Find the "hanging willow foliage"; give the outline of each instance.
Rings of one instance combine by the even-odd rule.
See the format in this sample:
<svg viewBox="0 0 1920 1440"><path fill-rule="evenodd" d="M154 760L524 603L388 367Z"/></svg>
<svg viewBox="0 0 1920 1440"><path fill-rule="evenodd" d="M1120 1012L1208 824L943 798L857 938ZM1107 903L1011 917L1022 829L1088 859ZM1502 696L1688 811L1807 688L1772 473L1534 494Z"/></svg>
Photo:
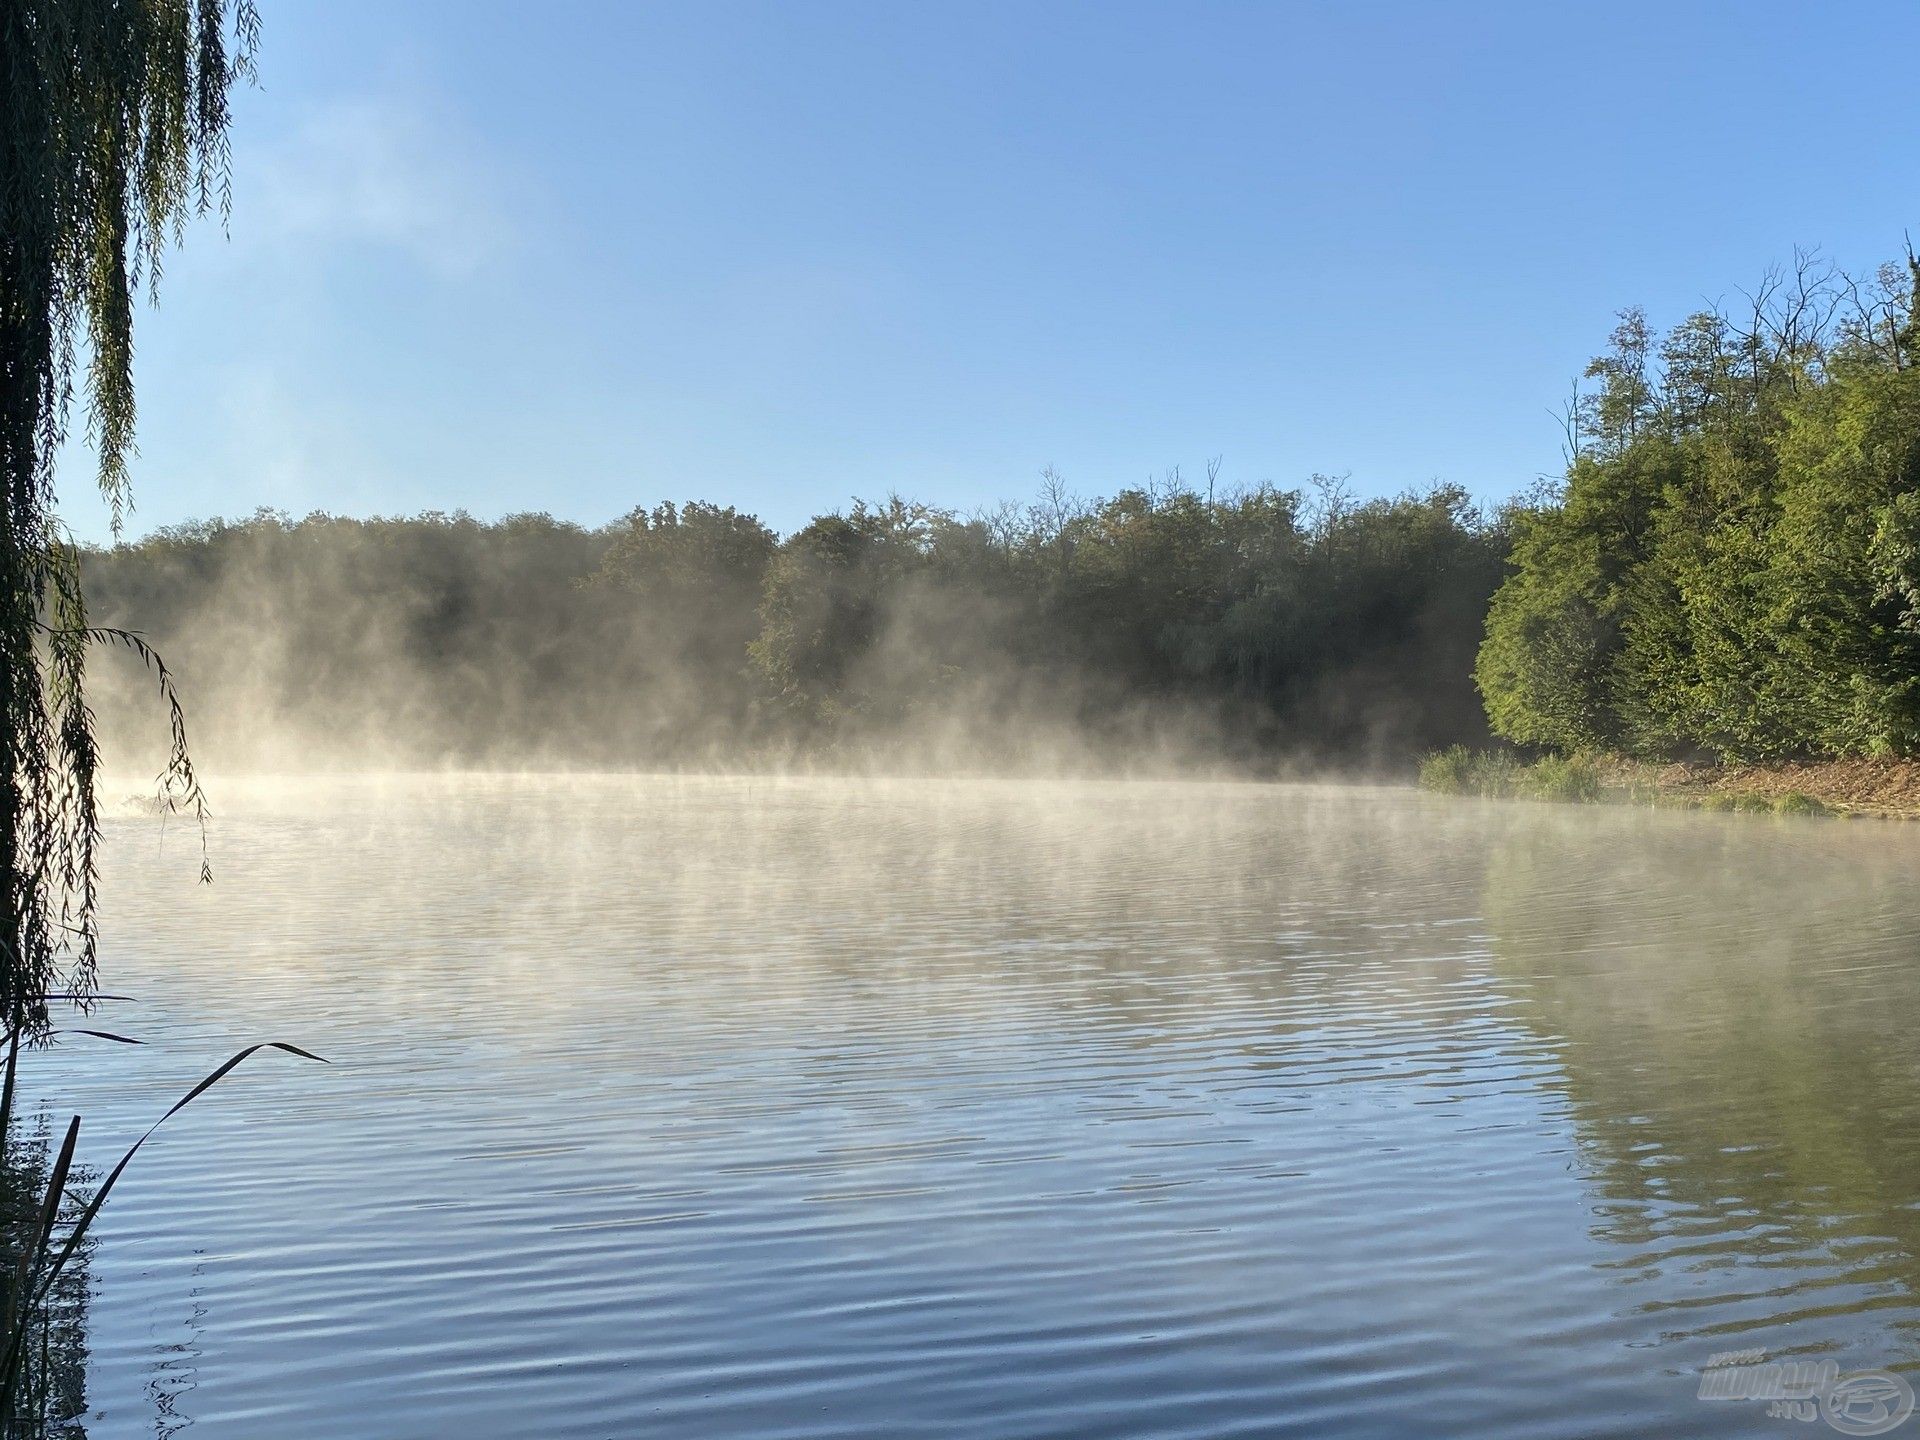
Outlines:
<svg viewBox="0 0 1920 1440"><path fill-rule="evenodd" d="M99 482L118 528L128 502L127 460L133 439L132 318L136 293L159 283L161 255L191 216L227 203L229 91L237 78L250 75L259 24L251 0L4 0L0 13L0 474L0 747L0 1033L33 1039L47 1028L47 1001L56 989L85 999L94 983L97 815L94 788L97 754L84 683L85 652L100 640L127 644L156 677L171 718L174 744L160 785L164 804L204 819L204 801L188 757L170 675L138 636L88 626L76 551L57 517L53 462L66 433L78 371L88 433L99 457Z"/></svg>

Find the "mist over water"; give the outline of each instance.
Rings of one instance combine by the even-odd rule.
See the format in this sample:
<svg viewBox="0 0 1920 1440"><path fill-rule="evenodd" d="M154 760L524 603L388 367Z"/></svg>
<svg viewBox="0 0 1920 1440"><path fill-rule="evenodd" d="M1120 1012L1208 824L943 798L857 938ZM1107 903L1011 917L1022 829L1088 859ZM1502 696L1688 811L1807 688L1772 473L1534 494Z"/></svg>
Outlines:
<svg viewBox="0 0 1920 1440"><path fill-rule="evenodd" d="M595 531L533 513L485 523L462 514L363 519L274 515L178 527L84 557L94 619L140 629L176 672L202 765L267 773L378 769L564 769L1036 775L1410 770L1422 752L1488 738L1471 666L1508 544L1504 521L1450 486L1360 504L1330 480L1311 498L1296 489L1198 490L1174 475L1164 483L1083 502L1052 481L1040 501L970 516L896 497L820 516L785 539L729 506L662 503ZM91 695L113 765L154 766L167 738L148 673L123 653L96 661Z"/></svg>
<svg viewBox="0 0 1920 1440"><path fill-rule="evenodd" d="M91 1432L241 1437L364 1436L1071 1436L1752 1434L1765 1407L1695 1399L1698 1366L1729 1348L1906 1369L1916 1357L1920 1067L1913 1045L1920 838L1896 829L1659 812L1459 803L1392 789L1243 785L457 776L220 784L212 888L194 888L190 837L133 814L113 822L104 979L139 999L108 1022L153 1043L108 1054L76 1043L32 1057L30 1091L89 1114L99 1157L239 1042L284 1037L328 1054L333 1068L263 1063L162 1132L106 1210L94 1272Z"/></svg>

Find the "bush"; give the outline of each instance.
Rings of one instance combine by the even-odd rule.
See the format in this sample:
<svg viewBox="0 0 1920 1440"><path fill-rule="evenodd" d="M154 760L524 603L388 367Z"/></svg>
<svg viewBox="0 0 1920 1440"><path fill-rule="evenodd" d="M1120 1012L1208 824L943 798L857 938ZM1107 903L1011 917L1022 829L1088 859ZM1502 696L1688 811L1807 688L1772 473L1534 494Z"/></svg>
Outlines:
<svg viewBox="0 0 1920 1440"><path fill-rule="evenodd" d="M1471 779L1475 766L1475 754L1464 745L1457 744L1425 756L1420 765L1418 783L1422 789L1445 794L1471 794Z"/></svg>
<svg viewBox="0 0 1920 1440"><path fill-rule="evenodd" d="M1591 804L1600 798L1602 786L1598 770L1591 762L1577 757L1569 758L1547 756L1518 772L1516 792L1529 798Z"/></svg>
<svg viewBox="0 0 1920 1440"><path fill-rule="evenodd" d="M1474 751L1460 744L1426 756L1419 770L1420 787L1438 793L1496 798L1518 797L1589 804L1602 798L1603 786L1599 770L1590 759L1547 756L1528 764L1506 751Z"/></svg>
<svg viewBox="0 0 1920 1440"><path fill-rule="evenodd" d="M1455 745L1429 755L1421 762L1419 778L1421 788L1438 793L1498 798L1515 794L1516 778L1525 768L1508 752L1474 751L1463 745Z"/></svg>

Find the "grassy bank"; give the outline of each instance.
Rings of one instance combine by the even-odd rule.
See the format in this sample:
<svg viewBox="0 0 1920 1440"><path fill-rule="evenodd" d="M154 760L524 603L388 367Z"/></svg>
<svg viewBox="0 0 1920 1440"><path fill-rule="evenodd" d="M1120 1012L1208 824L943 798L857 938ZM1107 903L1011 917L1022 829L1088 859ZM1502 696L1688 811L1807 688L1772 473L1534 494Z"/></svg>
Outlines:
<svg viewBox="0 0 1920 1440"><path fill-rule="evenodd" d="M1920 819L1920 762L1868 758L1768 765L1649 764L1608 757L1544 757L1530 761L1509 751L1479 751L1457 746L1429 755L1420 766L1420 787L1439 793L1497 798L1520 798L1582 803L1633 803L1728 811Z"/></svg>
<svg viewBox="0 0 1920 1440"><path fill-rule="evenodd" d="M1586 803L1607 798L1607 788L1597 764L1586 759L1550 756L1529 762L1513 752L1474 750L1458 745L1430 754L1420 765L1420 787L1439 793L1497 798L1526 798Z"/></svg>

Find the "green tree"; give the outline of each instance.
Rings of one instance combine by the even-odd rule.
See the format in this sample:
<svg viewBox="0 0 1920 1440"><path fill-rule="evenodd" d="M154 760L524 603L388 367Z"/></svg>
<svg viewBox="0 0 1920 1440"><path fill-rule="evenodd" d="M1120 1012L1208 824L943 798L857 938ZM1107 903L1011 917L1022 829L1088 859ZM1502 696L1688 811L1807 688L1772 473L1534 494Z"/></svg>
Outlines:
<svg viewBox="0 0 1920 1440"><path fill-rule="evenodd" d="M878 699L890 693L866 664L882 639L900 587L909 576L924 572L939 526L952 518L928 506L893 497L878 506L856 501L849 514L818 517L786 541L768 568L760 611L761 629L748 650L753 664L784 713L809 730L870 712Z"/></svg>
<svg viewBox="0 0 1920 1440"><path fill-rule="evenodd" d="M1611 746L1621 741L1622 723L1614 702L1614 677L1635 576L1650 553L1658 508L1665 490L1682 479L1686 464L1685 447L1658 433L1630 443L1614 454L1585 454L1576 459L1558 498L1513 510L1513 574L1493 597L1475 672L1494 730L1518 742L1573 751Z"/></svg>
<svg viewBox="0 0 1920 1440"><path fill-rule="evenodd" d="M1830 753L1913 753L1920 745L1920 632L1913 609L1912 521L1920 501L1920 370L1864 367L1844 371L1795 405L1780 441L1780 503L1763 575L1765 617L1774 635L1768 667L1782 715L1784 744L1804 743Z"/></svg>
<svg viewBox="0 0 1920 1440"><path fill-rule="evenodd" d="M692 501L680 507L668 502L633 511L589 583L616 591L635 602L638 622L675 639L676 650L704 665L736 663L757 630L756 609L767 569L777 545L777 536L756 518L727 507Z"/></svg>
<svg viewBox="0 0 1920 1440"><path fill-rule="evenodd" d="M84 654L90 638L76 557L57 516L53 463L65 430L76 351L83 348L86 421L99 457L99 483L118 517L128 500L127 458L133 437L132 316L137 291L158 280L161 254L189 216L225 200L229 88L249 67L258 24L249 0L9 0L0 23L0 439L0 743L0 1001L14 1036L43 1031L49 993L64 985L83 995L92 986L95 964L96 751L84 685ZM174 802L198 803L183 745L176 744L171 769Z"/></svg>
<svg viewBox="0 0 1920 1440"><path fill-rule="evenodd" d="M595 665L625 692L624 715L607 715L596 728L604 735L628 735L645 728L647 748L656 755L694 754L717 760L716 752L740 746L752 728L757 687L748 663L748 648L760 630L759 603L778 537L756 518L725 507L694 501L678 506L668 502L630 513L587 585L604 600ZM650 717L644 728L634 724L636 710ZM564 694L568 683L563 678L551 689ZM586 685L589 694L607 688Z"/></svg>
<svg viewBox="0 0 1920 1440"><path fill-rule="evenodd" d="M1920 751L1920 614L1916 614L1916 529L1920 513L1920 373L1912 366L1917 263L1884 269L1875 281L1858 284L1804 256L1757 288L1748 320L1696 314L1653 348L1636 314L1615 335L1611 352L1587 371L1602 384L1580 409L1588 424L1559 496L1519 513L1513 570L1494 599L1475 672L1494 728L1509 739L1566 750L1612 748L1650 757L1709 753L1736 760Z"/></svg>
<svg viewBox="0 0 1920 1440"><path fill-rule="evenodd" d="M182 525L84 557L90 604L103 619L139 622L154 634L209 713L196 739L221 760L273 766L284 744L400 763L734 764L810 748L940 763L1014 760L1021 753L1174 753L1258 761L1262 755L1400 763L1426 748L1487 738L1468 671L1507 546L1507 529L1451 486L1358 504L1331 489L1318 500L1270 486L1204 495L1174 480L1103 501L1070 501L1055 481L1040 503L967 516L895 499L816 519L782 543L749 515L703 503L651 506L597 531L530 514L487 523L462 514L367 519L263 512L243 522ZM146 706L129 686L101 685L95 696L105 734L136 737Z"/></svg>

